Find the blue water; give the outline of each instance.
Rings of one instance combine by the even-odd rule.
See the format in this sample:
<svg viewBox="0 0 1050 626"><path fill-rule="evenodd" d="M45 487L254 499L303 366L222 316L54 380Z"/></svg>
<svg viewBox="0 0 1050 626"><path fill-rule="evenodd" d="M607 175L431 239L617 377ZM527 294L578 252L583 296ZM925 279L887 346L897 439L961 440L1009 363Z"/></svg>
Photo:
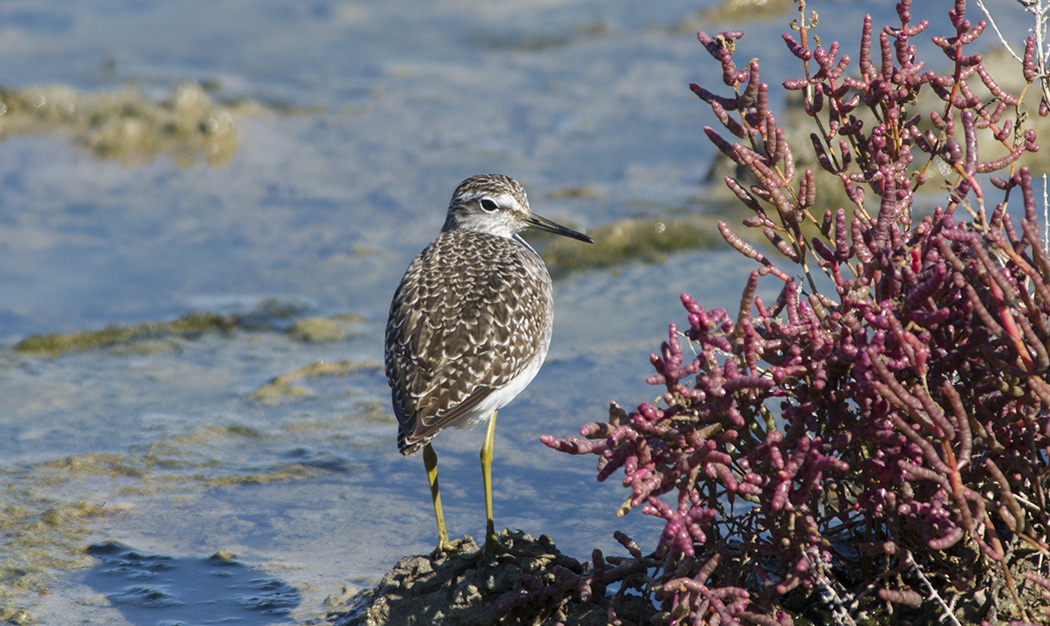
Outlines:
<svg viewBox="0 0 1050 626"><path fill-rule="evenodd" d="M701 131L711 114L687 88L690 80L715 84L719 76L686 24L713 2L580 0L554 3L185 1L44 1L0 6L0 85L19 88L60 83L85 91L135 86L159 100L184 81L205 81L216 100L253 99L263 111L234 118L242 145L229 165L178 167L169 155L132 167L94 157L61 134L6 137L0 147L0 453L9 503L30 517L83 505L97 512L39 532L50 547L26 547L24 535L0 534L7 568L26 568L45 593L15 588L13 601L44 623L292 623L321 614L321 600L346 584L371 585L402 555L429 551L436 539L422 463L398 456L383 371L369 367L345 377L302 380L310 395L267 406L247 396L271 378L317 361L379 362L389 297L408 262L439 230L450 193L461 179L479 172L503 172L523 182L536 212L586 230L629 216L672 216L686 210L714 210L704 180L714 154ZM687 290L708 306L735 308L751 263L728 249L671 254L662 265L637 264L573 274L555 284L556 327L548 363L528 389L500 414L494 471L497 524L551 535L562 550L584 559L595 546L618 554L611 531L622 528L643 542L660 530L636 512L619 521L612 514L626 495L620 485L594 483L594 460L555 454L538 443L539 434L572 435L585 422L604 418L610 399L631 407L658 394L643 382L670 322L685 323L678 295ZM171 319L189 311L248 313L269 299L295 307L299 316L355 313L346 341L305 345L281 332L284 322L191 338L163 338L149 350L101 349L51 359L16 355L10 348L25 336ZM456 432L437 439L446 517L452 536L481 533L484 526L477 458L482 432ZM788 16L749 24L739 57L764 56L763 68L789 62L779 39ZM826 11L825 28L859 29L859 3L810 1L810 8ZM227 570L206 559L221 549L233 555ZM219 590L215 604L201 601L202 589ZM863 3L885 14L892 4ZM703 24L711 32L741 25Z"/></svg>

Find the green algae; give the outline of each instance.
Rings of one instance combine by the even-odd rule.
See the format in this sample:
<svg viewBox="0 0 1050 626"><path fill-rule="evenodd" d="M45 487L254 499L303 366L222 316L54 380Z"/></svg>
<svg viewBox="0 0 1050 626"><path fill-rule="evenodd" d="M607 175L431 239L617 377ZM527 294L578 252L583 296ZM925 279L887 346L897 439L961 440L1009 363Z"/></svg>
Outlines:
<svg viewBox="0 0 1050 626"><path fill-rule="evenodd" d="M367 319L364 315L353 313L345 313L331 316L329 319L340 322L356 324L366 323Z"/></svg>
<svg viewBox="0 0 1050 626"><path fill-rule="evenodd" d="M42 464L40 468L46 472L41 479L42 484L52 484L69 480L70 476L88 474L99 474L113 476L125 476L137 478L143 478L146 474L146 470L129 461L124 454L98 452L94 453L68 456L64 458ZM59 470L50 472L46 470Z"/></svg>
<svg viewBox="0 0 1050 626"><path fill-rule="evenodd" d="M223 314L208 312L189 312L171 321L157 322L146 322L130 325L112 324L100 330L84 330L71 333L58 333L34 335L22 340L12 348L15 353L30 356L58 357L69 353L97 349L113 349L119 352L138 355L166 353L177 349L177 340L192 340L211 332L225 333L238 329L258 331L263 330L284 330L288 319L300 314L303 310L301 306L276 300L265 300L250 312L235 314ZM350 335L343 325L362 321L361 316L347 314L325 318L309 318L293 323L288 331L296 339L306 342L339 341Z"/></svg>
<svg viewBox="0 0 1050 626"><path fill-rule="evenodd" d="M285 429L290 433L335 432L329 435L329 439L343 439L349 437L343 432L351 432L351 428L343 428L343 425L368 423L380 425L396 425L396 419L390 410L388 403L375 401L364 401L355 405L353 413L336 414L328 416L300 419L285 425Z"/></svg>
<svg viewBox="0 0 1050 626"><path fill-rule="evenodd" d="M311 317L296 321L289 329L287 333L302 343L331 343L345 340L350 335L350 331L333 319L321 317Z"/></svg>
<svg viewBox="0 0 1050 626"><path fill-rule="evenodd" d="M99 157L117 160L126 165L148 163L163 154L172 154L177 165L188 166L203 161L215 166L226 165L236 153L239 141L234 122L234 114L253 114L261 108L253 103L223 104L215 102L198 83L178 85L164 100L155 101L132 86L115 92L80 93L66 86L54 85L13 90L0 88L0 101L6 109L0 132L0 139L10 135L56 133L71 135L77 144L90 150Z"/></svg>
<svg viewBox="0 0 1050 626"><path fill-rule="evenodd" d="M101 330L87 330L70 333L56 333L31 336L21 341L13 347L14 352L23 354L56 357L67 353L95 349L113 347L117 345L151 341L148 345L159 348L165 344L157 343L153 340L168 337L194 338L208 331L228 331L239 325L236 317L210 313L188 313L174 320L166 322L147 322L131 325L112 324Z"/></svg>
<svg viewBox="0 0 1050 626"><path fill-rule="evenodd" d="M584 187L566 187L553 190L547 193L546 197L553 199L569 199L592 198L602 197L604 195L599 188L586 186Z"/></svg>
<svg viewBox="0 0 1050 626"><path fill-rule="evenodd" d="M19 473L5 472L5 484L3 502L0 508L0 619L5 623L27 624L35 621L31 612L25 604L29 594L47 595L56 570L74 569L89 566L92 560L84 552L84 543L89 534L92 521L110 512L103 502L79 498L56 497Z"/></svg>
<svg viewBox="0 0 1050 626"><path fill-rule="evenodd" d="M306 378L319 377L341 377L356 372L368 370L378 370L383 367L380 363L369 361L346 361L334 362L320 361L296 369L277 376L248 395L248 399L252 400L261 404L270 405L280 404L290 399L311 396L310 392L296 383Z"/></svg>
<svg viewBox="0 0 1050 626"><path fill-rule="evenodd" d="M574 271L620 266L631 261L639 261L647 263L664 263L671 253L689 250L714 248L725 242L717 230L717 220L707 214L691 214L686 216L670 218L631 218L623 219L591 229L588 233L596 242L592 245L582 245L578 242L559 238L550 241L543 252L544 259L553 277L558 278Z"/></svg>
<svg viewBox="0 0 1050 626"><path fill-rule="evenodd" d="M682 21L678 26L679 31L695 33L697 30L706 29L710 30L712 23L725 24L743 21L752 23L758 20L772 19L785 14L797 6L796 0L723 0L717 7L700 10L696 15Z"/></svg>
<svg viewBox="0 0 1050 626"><path fill-rule="evenodd" d="M471 39L475 47L518 52L536 52L573 45L585 40L599 38L606 36L610 33L611 28L608 22L600 20L577 24L560 33L551 33L540 35L525 34L524 32L506 31L492 33L486 32L474 33Z"/></svg>
<svg viewBox="0 0 1050 626"><path fill-rule="evenodd" d="M288 467L263 473L212 477L205 480L203 484L209 487L223 487L241 485L262 485L277 482L283 482L306 477L317 472L317 469L303 464L295 463L289 463Z"/></svg>

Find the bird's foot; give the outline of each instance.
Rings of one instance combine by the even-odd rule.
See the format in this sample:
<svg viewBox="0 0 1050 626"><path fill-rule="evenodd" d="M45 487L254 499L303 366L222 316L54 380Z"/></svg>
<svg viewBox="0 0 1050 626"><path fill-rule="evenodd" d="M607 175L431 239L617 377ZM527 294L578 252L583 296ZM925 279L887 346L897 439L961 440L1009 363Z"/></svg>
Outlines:
<svg viewBox="0 0 1050 626"><path fill-rule="evenodd" d="M494 557L501 555L509 555L515 557L529 556L530 553L514 549L514 537L509 529L505 529L500 533L486 533L486 541L479 548L473 537L467 536L451 541L446 538L430 553L429 558L433 561L439 561L448 558L462 559L469 562L474 562L484 556Z"/></svg>
<svg viewBox="0 0 1050 626"><path fill-rule="evenodd" d="M513 540L510 536L511 533L509 529L505 529L497 535L493 530L486 533L486 540L482 547L475 552L466 557L470 560L476 560L483 556L489 556L508 555L516 557L527 556L530 554L513 549ZM506 537L510 544L505 543L500 541L500 537Z"/></svg>
<svg viewBox="0 0 1050 626"><path fill-rule="evenodd" d="M450 542L446 536L439 540L439 544L430 554L430 560L440 560L459 552L469 552L471 548L477 547L474 541L470 536L465 536L461 538Z"/></svg>

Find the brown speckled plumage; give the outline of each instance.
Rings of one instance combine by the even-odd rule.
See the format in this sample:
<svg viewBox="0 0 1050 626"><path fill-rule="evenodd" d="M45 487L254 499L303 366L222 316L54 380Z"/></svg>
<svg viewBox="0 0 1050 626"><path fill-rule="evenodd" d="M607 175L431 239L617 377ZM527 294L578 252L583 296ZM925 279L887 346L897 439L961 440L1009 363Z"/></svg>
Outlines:
<svg viewBox="0 0 1050 626"><path fill-rule="evenodd" d="M399 423L398 448L405 456L422 449L438 528L438 551L447 552L453 549L444 523L437 472L437 456L430 442L445 427L469 428L490 419L480 454L486 511L486 552L499 549L493 518L491 469L496 412L521 392L538 372L549 347L553 321L552 280L541 258L518 234L529 226L592 243L591 238L531 213L524 189L515 181L502 175L481 175L465 179L453 194L441 234L412 261L394 295L386 330L385 357L387 378L392 389L393 407Z"/></svg>
<svg viewBox="0 0 1050 626"><path fill-rule="evenodd" d="M402 454L412 454L424 446L441 430L450 426L468 428L476 425L510 401L532 379L548 351L553 319L551 278L539 255L516 234L530 225L545 227L545 220L531 214L523 187L506 176L485 175L469 178L456 188L442 233L416 257L407 270L393 298L386 333L386 371L399 424L398 446Z"/></svg>
<svg viewBox="0 0 1050 626"><path fill-rule="evenodd" d="M413 261L396 293L387 330L387 376L392 385L394 406L400 425L398 444L404 455L413 453L445 427L474 425L489 415L473 416L471 410L494 391L506 385L536 359L543 359L548 349L552 322L552 294L549 274L535 253L517 241L497 235L453 230L442 234Z"/></svg>

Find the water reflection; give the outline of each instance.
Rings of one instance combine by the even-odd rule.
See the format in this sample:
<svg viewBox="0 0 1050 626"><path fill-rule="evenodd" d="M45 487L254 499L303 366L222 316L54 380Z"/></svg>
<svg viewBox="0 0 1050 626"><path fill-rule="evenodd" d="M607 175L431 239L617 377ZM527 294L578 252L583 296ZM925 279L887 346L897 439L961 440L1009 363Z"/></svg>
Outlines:
<svg viewBox="0 0 1050 626"><path fill-rule="evenodd" d="M300 593L293 587L268 573L243 565L226 552L219 552L207 558L181 557L146 553L117 542L106 542L89 546L88 553L98 559L98 564L84 575L84 583L106 597L128 622L135 625L178 624L267 624L293 623L287 616L300 603Z"/></svg>

